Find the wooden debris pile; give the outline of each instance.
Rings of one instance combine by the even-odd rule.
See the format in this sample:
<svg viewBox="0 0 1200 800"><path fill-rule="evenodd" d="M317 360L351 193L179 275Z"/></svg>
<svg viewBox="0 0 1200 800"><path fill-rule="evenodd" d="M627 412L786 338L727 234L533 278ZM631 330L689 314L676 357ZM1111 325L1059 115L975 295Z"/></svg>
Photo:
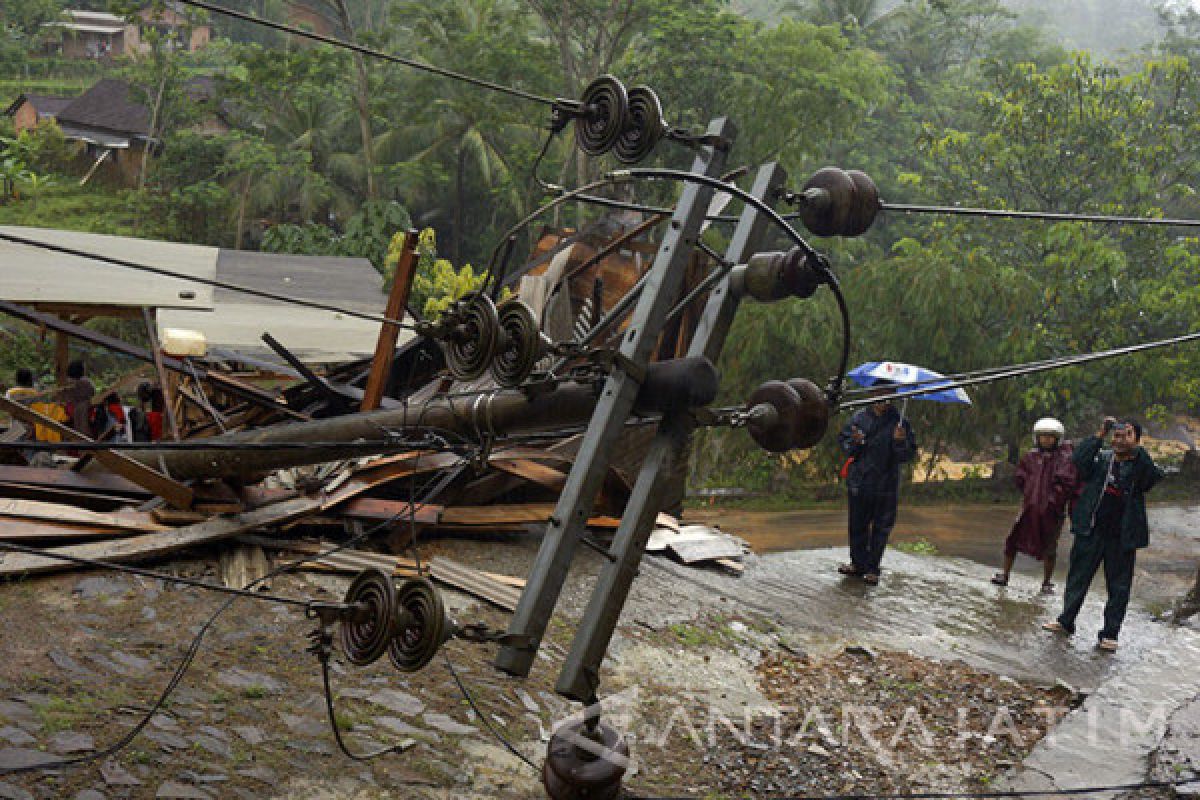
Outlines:
<svg viewBox="0 0 1200 800"><path fill-rule="evenodd" d="M581 436L567 434L535 445L488 443L468 459L456 452L414 451L277 471L260 480L176 480L164 466L144 463L17 403L0 397L0 412L89 448L71 458L56 456L58 467L29 466L10 448L0 466L0 541L46 549L47 555L0 551L0 580L78 568L69 558L127 564L167 558L186 550L219 546L220 572L229 585L244 585L269 571L268 551L283 561L321 552L322 547L378 525L367 549L342 551L313 561L308 568L346 573L377 566L397 575L416 575L418 564L404 556L413 535L479 536L534 531L547 522L570 472ZM291 366L263 367L258 375L230 374L219 362L165 356L46 313L0 299L0 311L56 333L152 365L164 389L179 442L200 442L213 435L397 407L401 403L441 393L480 389L480 382L456 383L445 377L438 346L419 337L397 349L394 326L383 325L376 358L332 367L319 375L264 333L264 340ZM579 236L572 232L544 234L529 263L506 279L537 311L552 339L567 339L586 329L635 285L655 247L638 239L645 227ZM652 428L632 428L615 453L590 525L600 535L616 528ZM715 563L736 571L743 550L727 536L670 521L652 540L652 551L669 552L686 564ZM433 580L470 592L502 608L514 609L523 581L476 570L443 558L424 565ZM672 358L685 351L697 320L690 309L660 341L659 358ZM405 293L393 290L387 316L397 318L406 306ZM442 481L435 505L421 502L423 488ZM684 465L675 477L681 501ZM689 285L704 275L698 263Z"/></svg>

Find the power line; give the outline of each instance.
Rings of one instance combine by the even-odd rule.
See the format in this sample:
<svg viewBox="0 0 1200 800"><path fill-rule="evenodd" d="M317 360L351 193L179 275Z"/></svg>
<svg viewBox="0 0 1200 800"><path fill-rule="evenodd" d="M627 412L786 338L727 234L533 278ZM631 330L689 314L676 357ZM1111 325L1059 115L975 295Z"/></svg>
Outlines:
<svg viewBox="0 0 1200 800"><path fill-rule="evenodd" d="M880 203L880 209L884 211L903 213L917 213L994 218L1006 218L1051 221L1059 221L1176 227L1200 227L1200 220L1109 215L1096 215L1055 212L1028 211L967 207L887 203Z"/></svg>
<svg viewBox="0 0 1200 800"><path fill-rule="evenodd" d="M352 51L378 59L402 65L529 101L551 106L558 104L557 100L513 87L478 78L424 62L391 54L346 40L313 32L199 0L179 0L186 5L201 9L286 33Z"/></svg>
<svg viewBox="0 0 1200 800"><path fill-rule="evenodd" d="M1035 373L1054 370L1114 357L1200 340L1200 332L1194 332L1176 337L1053 360L1014 365L991 373L957 380L941 381L934 385L909 389L900 387L893 393L849 401L839 404L839 410L847 410L870 405L881 400L901 399L911 397L918 397L925 394L1012 378Z"/></svg>
<svg viewBox="0 0 1200 800"><path fill-rule="evenodd" d="M65 246L36 240L0 231L0 240L67 255L101 262L129 269L259 297L284 303L312 308L383 324L389 324L406 329L416 329L415 325L383 315L360 311L312 300L290 296L220 280L189 275L162 268Z"/></svg>

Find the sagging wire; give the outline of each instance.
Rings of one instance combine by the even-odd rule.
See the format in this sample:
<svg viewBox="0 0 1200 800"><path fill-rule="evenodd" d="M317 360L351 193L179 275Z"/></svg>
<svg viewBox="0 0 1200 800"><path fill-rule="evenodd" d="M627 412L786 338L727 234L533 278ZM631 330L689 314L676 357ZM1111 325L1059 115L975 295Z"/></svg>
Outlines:
<svg viewBox="0 0 1200 800"><path fill-rule="evenodd" d="M462 73L414 59L391 54L342 39L313 32L200 0L180 0L186 5L378 59L434 74L481 88L552 107L560 106L560 100ZM918 213L1032 220L1174 227L1200 227L1200 220L1087 214L892 203L880 203L880 210L899 213ZM577 200L592 204L649 214L671 214L670 209L587 195L578 195ZM563 128L553 126L535 162L534 177L543 188L550 189L552 185L543 183L536 175L537 166L543 159L553 138ZM704 135L692 135L673 130L669 136L692 146L704 141ZM738 217L730 215L709 215L706 220L712 222L738 222ZM785 219L800 219L800 214L788 214Z"/></svg>
<svg viewBox="0 0 1200 800"><path fill-rule="evenodd" d="M921 213L930 214L1030 220L1078 222L1106 224L1159 226L1170 227L1200 227L1200 220L1189 219L1141 217L1114 215L1101 215L1055 212L1013 210L948 206L904 204L881 202L879 208L884 211L903 213Z"/></svg>
<svg viewBox="0 0 1200 800"><path fill-rule="evenodd" d="M133 742L174 692L191 666L206 635L219 618L240 598L254 594L244 594L266 581L313 561L319 560L356 545L398 521L407 513L415 522L416 506L411 500L407 512L401 512L367 529L343 543L315 554L304 556L284 564L247 584L212 613L193 638L166 686L150 709L135 726L113 744L98 751L75 757L30 765L0 768L0 775L20 774L75 767L109 757L119 752ZM37 554L51 558L68 561L73 559L61 558L62 554L46 549ZM432 494L421 501L422 505L432 500ZM214 588L209 584L204 588Z"/></svg>
<svg viewBox="0 0 1200 800"><path fill-rule="evenodd" d="M556 100L517 88L474 77L425 62L388 53L342 39L313 32L200 0L180 0L186 5L314 41L353 51L363 55L416 69L529 101L551 106L556 105Z"/></svg>
<svg viewBox="0 0 1200 800"><path fill-rule="evenodd" d="M1056 370L1091 362L1200 340L1200 331L1175 337L1118 348L1056 359L998 368L986 374L955 380L938 380L935 384L909 389L901 386L894 392L871 397L852 400L841 403L837 410L848 410L870 405L875 402L919 396L924 394L992 382L1040 372Z"/></svg>
<svg viewBox="0 0 1200 800"><path fill-rule="evenodd" d="M447 651L443 648L442 653L445 664L460 692L488 731L510 752L536 771L540 771L536 764L520 751L500 732L493 726L487 716L478 705L473 695L462 680ZM419 530L416 525L415 516L411 518L410 545L419 574L421 571L422 560L418 538ZM459 471L465 464L461 464ZM465 441L464 436L459 438Z"/></svg>
<svg viewBox="0 0 1200 800"><path fill-rule="evenodd" d="M395 451L415 450L429 445L432 440L359 440L346 442L328 441L298 442L251 442L207 441L202 438L177 442L66 441L58 442L18 441L0 441L0 450L25 450L50 452L65 451L126 451L183 452L196 451L249 452L260 451L307 451L337 449L341 451L362 450L367 456Z"/></svg>
<svg viewBox="0 0 1200 800"><path fill-rule="evenodd" d="M343 740L336 715L333 691L331 683L328 650L314 644L314 650L318 655L321 667L326 709L335 740L341 752L352 760L364 762L373 760L384 755L403 751L411 745L403 742L364 753L354 753ZM462 467L467 463L467 459L461 459L455 467L444 472L422 502L422 506L443 491L460 475ZM416 516L414 503L416 494L416 475L421 455L419 452L414 469L409 503L411 511L408 516L414 543L416 532ZM421 563L417 560L418 573L421 574ZM319 640L320 630L314 638ZM394 520L402 515L392 515Z"/></svg>

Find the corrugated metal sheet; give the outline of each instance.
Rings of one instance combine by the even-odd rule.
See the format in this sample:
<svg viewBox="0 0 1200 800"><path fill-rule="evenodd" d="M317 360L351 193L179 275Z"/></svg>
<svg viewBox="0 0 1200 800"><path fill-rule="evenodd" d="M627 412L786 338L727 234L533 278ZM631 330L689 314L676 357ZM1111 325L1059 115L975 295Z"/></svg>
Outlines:
<svg viewBox="0 0 1200 800"><path fill-rule="evenodd" d="M212 287L190 281L153 275L86 258L61 254L23 245L0 241L0 298L18 303L54 303L88 305L110 305L201 310L213 308ZM162 268L183 274L211 280L216 276L217 248L97 234L13 226L0 226L0 231L25 238Z"/></svg>
<svg viewBox="0 0 1200 800"><path fill-rule="evenodd" d="M273 354L260 338L267 331L298 357L309 363L337 363L373 354L381 324L352 316L302 307L217 288L213 312L160 311L159 329L170 327L202 331L211 347L226 348L251 355ZM386 304L382 277L367 259L288 255L221 249L217 262L217 278L225 282L359 311L382 314ZM410 330L400 331L398 347L413 337Z"/></svg>
<svg viewBox="0 0 1200 800"><path fill-rule="evenodd" d="M262 333L268 332L300 359L310 363L338 363L373 354L380 328L379 323L325 311L292 306L219 302L212 312L198 311L162 310L158 313L159 336L164 328L183 328L202 332L211 347L227 348L252 355L272 353L261 340ZM400 332L397 346L401 346L414 336L410 330Z"/></svg>

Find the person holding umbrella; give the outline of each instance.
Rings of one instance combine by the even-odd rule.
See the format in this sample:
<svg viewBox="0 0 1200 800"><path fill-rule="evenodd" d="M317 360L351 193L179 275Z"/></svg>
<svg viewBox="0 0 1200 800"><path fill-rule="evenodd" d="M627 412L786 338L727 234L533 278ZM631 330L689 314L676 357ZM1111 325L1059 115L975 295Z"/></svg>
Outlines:
<svg viewBox="0 0 1200 800"><path fill-rule="evenodd" d="M893 392L894 384L888 379L872 381L872 396L881 398L855 414L839 434L839 444L850 460L846 476L848 495L848 532L851 561L838 568L842 574L860 576L870 585L879 584L881 561L897 514L900 465L912 459L917 449L915 437L910 424L888 400L881 397Z"/></svg>
<svg viewBox="0 0 1200 800"><path fill-rule="evenodd" d="M860 364L848 373L848 377L864 388L876 400L855 415L839 435L839 444L849 457L844 470L849 497L849 533L851 561L838 569L844 575L861 575L868 584L878 584L881 559L896 518L901 464L911 460L917 452L915 436L906 418L908 396L899 412L883 397L899 390L912 391L914 399L945 403L971 404L971 400L962 388L950 386L946 376L923 367L897 362L882 361Z"/></svg>

